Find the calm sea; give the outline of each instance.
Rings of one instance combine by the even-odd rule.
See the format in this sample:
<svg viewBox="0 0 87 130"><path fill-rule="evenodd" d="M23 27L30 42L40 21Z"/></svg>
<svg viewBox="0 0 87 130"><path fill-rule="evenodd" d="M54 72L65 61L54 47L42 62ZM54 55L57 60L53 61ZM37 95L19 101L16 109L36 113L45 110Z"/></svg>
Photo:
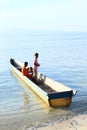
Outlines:
<svg viewBox="0 0 87 130"><path fill-rule="evenodd" d="M0 130L24 130L35 129L40 126L46 125L57 120L62 120L69 117L79 113L87 112L87 33L82 33L60 32L48 32L42 31L44 32L35 31L37 32L32 31L32 32L21 33L17 33L15 32L10 34L4 34L0 35ZM38 59L41 66L39 67L38 71L39 71L45 75L72 88L78 90L77 95L73 97L73 100L70 106L62 108L51 108L46 105L32 90L28 90L26 85L21 81L13 74L12 74L10 66L10 58L13 58L18 60L22 62L27 61L29 62L29 66L33 66L33 60L35 51L39 53L39 59Z"/></svg>

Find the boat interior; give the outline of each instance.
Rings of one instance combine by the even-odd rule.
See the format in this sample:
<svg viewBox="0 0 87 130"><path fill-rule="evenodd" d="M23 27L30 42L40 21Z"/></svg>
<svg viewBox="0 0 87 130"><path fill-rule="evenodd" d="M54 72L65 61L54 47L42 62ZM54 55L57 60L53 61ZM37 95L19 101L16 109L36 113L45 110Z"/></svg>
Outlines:
<svg viewBox="0 0 87 130"><path fill-rule="evenodd" d="M58 91L56 91L48 85L45 83L47 77L42 74L38 73L36 78L34 77L32 78L32 82L33 82L37 85L43 90L47 93L49 94L52 93L56 93ZM19 71L21 72L21 70L22 66L17 63L14 59L10 59L10 63Z"/></svg>

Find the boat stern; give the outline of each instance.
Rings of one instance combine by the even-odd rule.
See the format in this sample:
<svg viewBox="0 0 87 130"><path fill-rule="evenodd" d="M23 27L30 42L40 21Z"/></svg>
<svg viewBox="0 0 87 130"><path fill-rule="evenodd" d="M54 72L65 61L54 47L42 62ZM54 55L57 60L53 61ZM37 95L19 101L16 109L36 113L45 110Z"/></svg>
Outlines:
<svg viewBox="0 0 87 130"><path fill-rule="evenodd" d="M49 99L49 103L51 107L57 107L68 106L72 101L73 91L68 91L66 92L62 92L56 93L48 94Z"/></svg>

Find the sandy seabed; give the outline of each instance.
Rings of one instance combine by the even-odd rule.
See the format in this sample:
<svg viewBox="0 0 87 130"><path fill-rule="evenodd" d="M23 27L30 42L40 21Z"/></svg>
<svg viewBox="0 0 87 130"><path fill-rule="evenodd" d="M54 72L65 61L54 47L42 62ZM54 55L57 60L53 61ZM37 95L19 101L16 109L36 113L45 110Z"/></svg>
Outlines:
<svg viewBox="0 0 87 130"><path fill-rule="evenodd" d="M80 114L76 116L68 119L66 120L62 120L64 121L59 122L55 121L57 122L51 124L48 126L39 127L34 130L87 130L87 114Z"/></svg>
<svg viewBox="0 0 87 130"><path fill-rule="evenodd" d="M23 114L21 117L21 115L18 117L17 118L15 114L14 119L13 116L8 118L8 116L4 118L4 116L1 120L0 118L0 130L87 130L87 113L83 113L85 114L80 114L72 117L66 118L68 119L63 119L57 120L53 122L48 123L44 122L39 124L39 122L36 123L38 124L33 124L32 123L31 128L29 123L30 121L28 117L26 118L24 117L23 119Z"/></svg>

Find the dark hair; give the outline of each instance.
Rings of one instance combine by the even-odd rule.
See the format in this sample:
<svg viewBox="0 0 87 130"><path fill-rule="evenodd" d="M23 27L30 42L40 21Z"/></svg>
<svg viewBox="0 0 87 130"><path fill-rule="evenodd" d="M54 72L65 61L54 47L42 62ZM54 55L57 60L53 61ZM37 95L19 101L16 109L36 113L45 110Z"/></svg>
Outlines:
<svg viewBox="0 0 87 130"><path fill-rule="evenodd" d="M24 62L24 63L25 68L28 64L28 62Z"/></svg>
<svg viewBox="0 0 87 130"><path fill-rule="evenodd" d="M31 66L30 69L33 69Z"/></svg>
<svg viewBox="0 0 87 130"><path fill-rule="evenodd" d="M39 54L36 52L35 55L36 56L38 57Z"/></svg>

